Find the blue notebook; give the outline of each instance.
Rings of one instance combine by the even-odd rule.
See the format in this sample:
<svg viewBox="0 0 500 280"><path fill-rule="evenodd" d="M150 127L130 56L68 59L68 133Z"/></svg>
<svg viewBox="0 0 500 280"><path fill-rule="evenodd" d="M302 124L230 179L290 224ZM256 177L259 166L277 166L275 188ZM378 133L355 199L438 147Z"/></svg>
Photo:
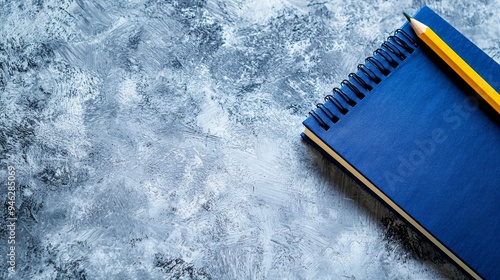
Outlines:
<svg viewBox="0 0 500 280"><path fill-rule="evenodd" d="M473 278L500 279L500 117L487 104L442 61L417 39L407 22L391 36L362 65L327 96L324 103L319 103L303 123L305 128L302 136L330 158L339 166L406 221ZM442 38L489 83L500 93L500 66L487 55L428 7L424 7L413 17L429 26Z"/></svg>

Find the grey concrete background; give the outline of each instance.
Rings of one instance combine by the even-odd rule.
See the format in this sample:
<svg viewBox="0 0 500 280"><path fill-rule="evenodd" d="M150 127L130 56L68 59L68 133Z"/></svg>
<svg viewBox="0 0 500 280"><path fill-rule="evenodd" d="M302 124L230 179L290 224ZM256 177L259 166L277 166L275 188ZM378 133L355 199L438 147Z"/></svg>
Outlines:
<svg viewBox="0 0 500 280"><path fill-rule="evenodd" d="M426 3L495 59L500 61L500 1L381 1L304 1L264 0L242 1L97 1L35 0L31 1L0 1L0 90L1 200L4 204L1 223L0 278L23 279L424 279L465 278L462 274L344 174L301 140L302 122L307 112L405 21L402 10L412 13ZM15 232L16 273L7 273L7 165L16 167L17 196L15 201L17 224Z"/></svg>

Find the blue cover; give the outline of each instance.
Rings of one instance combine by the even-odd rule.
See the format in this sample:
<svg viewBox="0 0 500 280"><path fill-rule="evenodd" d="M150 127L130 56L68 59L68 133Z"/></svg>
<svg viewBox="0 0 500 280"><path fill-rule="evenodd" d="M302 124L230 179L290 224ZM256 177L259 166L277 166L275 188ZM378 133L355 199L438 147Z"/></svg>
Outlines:
<svg viewBox="0 0 500 280"><path fill-rule="evenodd" d="M315 109L316 117L311 116L304 121L304 125L357 170L471 268L483 278L500 280L500 117L483 102L477 102L478 98L466 84L422 44L411 53L392 41L407 58L401 59L385 49L400 65L393 67L379 55L374 56L392 72L386 77L370 62L365 65L383 80L378 85L361 72L357 72L373 89L369 91L351 77L350 81L366 96L360 100L351 89L344 85L341 89L358 103L352 108L341 98L337 97L349 111L343 116L330 100L323 105L341 119L334 123L326 110ZM423 7L414 17L428 25L478 72L487 81L500 93L500 66L428 7ZM417 40L408 23L401 28L416 41ZM411 46L411 41L400 33L398 37ZM322 128L318 119L326 124Z"/></svg>

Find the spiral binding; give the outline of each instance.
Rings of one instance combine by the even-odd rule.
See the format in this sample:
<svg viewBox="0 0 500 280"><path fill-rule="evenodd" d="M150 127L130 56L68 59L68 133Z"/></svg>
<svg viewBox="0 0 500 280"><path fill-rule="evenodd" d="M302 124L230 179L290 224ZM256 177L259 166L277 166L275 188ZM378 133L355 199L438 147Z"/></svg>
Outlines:
<svg viewBox="0 0 500 280"><path fill-rule="evenodd" d="M332 89L332 93L324 97L325 103L317 103L316 108L309 112L309 113L323 129L328 130L331 123L335 123L339 121L341 115L346 115L349 111L348 107L355 107L357 103L354 98L361 100L365 98L366 94L382 81L381 75L388 76L403 61L418 48L418 42L403 29L397 29L378 49L374 51L373 55L365 59L365 63L357 65L358 73L349 73L348 78L341 82L341 88L336 87Z"/></svg>

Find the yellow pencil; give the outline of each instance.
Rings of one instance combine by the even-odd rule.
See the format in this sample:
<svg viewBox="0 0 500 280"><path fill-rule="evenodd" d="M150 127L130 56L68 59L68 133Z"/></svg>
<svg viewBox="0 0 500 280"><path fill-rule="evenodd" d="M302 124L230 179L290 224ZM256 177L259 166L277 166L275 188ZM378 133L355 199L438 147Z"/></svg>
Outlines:
<svg viewBox="0 0 500 280"><path fill-rule="evenodd" d="M487 82L466 62L429 27L405 13L404 13L418 37L438 55L442 59L464 80L492 107L500 114L500 94Z"/></svg>

